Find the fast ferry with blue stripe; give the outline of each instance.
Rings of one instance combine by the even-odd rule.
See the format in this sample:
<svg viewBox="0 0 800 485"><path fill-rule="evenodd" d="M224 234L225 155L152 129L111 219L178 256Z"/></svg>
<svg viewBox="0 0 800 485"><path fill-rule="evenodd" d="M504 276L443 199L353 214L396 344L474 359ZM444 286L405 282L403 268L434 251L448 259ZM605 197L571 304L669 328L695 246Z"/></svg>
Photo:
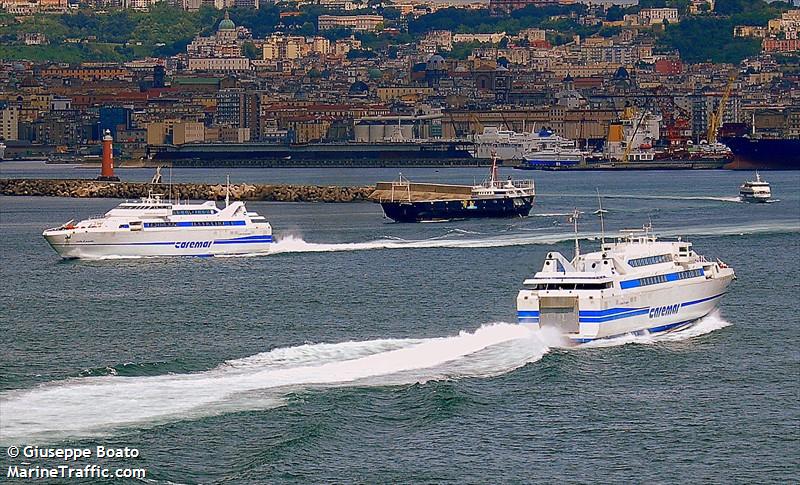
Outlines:
<svg viewBox="0 0 800 485"><path fill-rule="evenodd" d="M268 253L272 242L272 228L263 216L247 210L243 202L230 202L227 194L225 208L219 209L215 202L193 203L171 202L163 200L160 195L152 195L135 202L125 202L112 209L102 216L76 222L70 221L59 227L45 230L43 236L55 251L64 258L77 258L98 259L116 257L193 256L217 256Z"/></svg>
<svg viewBox="0 0 800 485"><path fill-rule="evenodd" d="M735 276L734 270L721 261L710 261L692 249L692 244L679 238L675 241L658 241L648 225L641 230L627 230L614 242L606 243L603 237L600 251L581 255L576 237L576 256L570 261L557 251L548 253L540 272L525 280L517 298L518 323L538 328L555 327L574 344L631 334L635 335L654 334L686 328L715 309Z"/></svg>

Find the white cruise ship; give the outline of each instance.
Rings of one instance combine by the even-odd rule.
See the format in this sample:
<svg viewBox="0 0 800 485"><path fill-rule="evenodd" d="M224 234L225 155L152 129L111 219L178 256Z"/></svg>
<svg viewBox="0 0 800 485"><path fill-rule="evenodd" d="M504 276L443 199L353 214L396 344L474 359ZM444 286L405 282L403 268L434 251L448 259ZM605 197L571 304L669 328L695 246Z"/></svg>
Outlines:
<svg viewBox="0 0 800 485"><path fill-rule="evenodd" d="M135 202L125 202L112 209L102 216L76 222L70 221L57 228L45 230L42 235L58 254L64 258L90 258L170 256L212 256L267 253L272 242L272 229L264 217L247 210L243 202L226 203L220 210L212 200L202 203L175 203L162 200L160 196L152 195Z"/></svg>
<svg viewBox="0 0 800 485"><path fill-rule="evenodd" d="M760 174L756 171L756 180L744 182L740 187L740 196L742 200L750 202L768 202L771 197L771 188L769 183L761 179Z"/></svg>
<svg viewBox="0 0 800 485"><path fill-rule="evenodd" d="M710 313L717 305L735 276L733 269L719 261L709 261L693 251L691 243L684 241L658 241L649 228L641 230L623 231L623 235L612 243L602 243L600 251L581 255L576 237L576 257L570 261L558 252L549 252L541 270L532 278L525 280L517 298L518 323L538 327L556 327L574 344L630 334L651 334L682 329Z"/></svg>
<svg viewBox="0 0 800 485"><path fill-rule="evenodd" d="M475 135L473 157L487 159L496 155L499 160L523 160L526 153L555 149L575 149L577 144L574 140L567 139L555 134L549 130L543 129L539 131L523 132L517 132L510 130L501 130L497 127L486 126L481 134Z"/></svg>

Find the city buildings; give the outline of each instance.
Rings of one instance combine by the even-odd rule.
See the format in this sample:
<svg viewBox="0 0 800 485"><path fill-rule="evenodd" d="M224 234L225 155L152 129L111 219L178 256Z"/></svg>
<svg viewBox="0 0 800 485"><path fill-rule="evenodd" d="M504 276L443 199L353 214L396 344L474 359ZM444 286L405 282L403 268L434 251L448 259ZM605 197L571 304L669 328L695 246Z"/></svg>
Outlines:
<svg viewBox="0 0 800 485"><path fill-rule="evenodd" d="M99 133L111 129L123 157L146 158L158 146L218 143L301 144L340 142L380 143L393 139L469 140L489 126L522 131L545 127L588 146L599 147L626 107L651 113L661 126L651 128L667 144L706 141L711 120L720 112L723 123L746 124L764 110L795 114L800 103L800 73L791 60L798 50L796 35L798 10L787 10L764 26L735 26L730 33L762 47L738 65L687 61L681 52L660 46L658 32L684 18L673 8L653 8L625 14L621 20L606 20L604 7L586 7L582 14L556 15L532 27L464 32L437 27L418 32L409 27L417 11L416 5L398 18L352 12L349 2L332 1L313 7L323 12L312 18L302 5L280 6L274 27L257 36L222 11L217 14L218 23L190 39L184 52L112 62L65 63L20 61L0 62L0 137L12 153L78 153L98 148ZM13 38L17 45L45 48L52 39L48 32L27 32ZM577 25L596 34L566 36L552 25ZM700 0L692 3L701 15L714 5ZM796 126L796 115L781 123ZM244 22L255 30L262 26Z"/></svg>
<svg viewBox="0 0 800 485"><path fill-rule="evenodd" d="M351 16L329 15L320 15L318 18L318 30L343 29L351 29L355 31L375 31L380 30L384 23L384 17L380 15L355 15Z"/></svg>

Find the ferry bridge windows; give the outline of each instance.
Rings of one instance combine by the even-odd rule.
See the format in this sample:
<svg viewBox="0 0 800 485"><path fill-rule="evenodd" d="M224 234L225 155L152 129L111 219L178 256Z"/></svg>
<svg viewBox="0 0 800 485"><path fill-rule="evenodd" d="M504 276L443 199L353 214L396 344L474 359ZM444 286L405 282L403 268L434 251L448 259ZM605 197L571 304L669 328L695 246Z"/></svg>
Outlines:
<svg viewBox="0 0 800 485"><path fill-rule="evenodd" d="M652 256L640 258L632 259L628 261L628 264L633 267L638 267L643 266L663 263L671 261L671 255L658 255L656 256Z"/></svg>
<svg viewBox="0 0 800 485"><path fill-rule="evenodd" d="M544 283L524 285L524 289L537 290L600 290L610 288L613 286L612 282L603 282L601 283Z"/></svg>
<svg viewBox="0 0 800 485"><path fill-rule="evenodd" d="M141 210L162 209L168 209L171 207L169 206L148 206L122 205L117 207L117 209L128 210Z"/></svg>

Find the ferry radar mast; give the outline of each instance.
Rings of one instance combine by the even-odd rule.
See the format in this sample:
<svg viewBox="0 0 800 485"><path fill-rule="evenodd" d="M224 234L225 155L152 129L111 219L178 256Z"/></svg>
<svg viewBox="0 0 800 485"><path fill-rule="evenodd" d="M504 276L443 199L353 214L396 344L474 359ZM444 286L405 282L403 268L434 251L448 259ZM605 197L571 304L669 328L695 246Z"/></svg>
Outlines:
<svg viewBox="0 0 800 485"><path fill-rule="evenodd" d="M599 193L599 189L596 188L597 195L598 199L598 204L599 208L593 214L600 216L601 234L601 250L605 244L604 218L604 216L608 211L603 209L602 206L601 197Z"/></svg>
<svg viewBox="0 0 800 485"><path fill-rule="evenodd" d="M226 175L226 188L225 205L226 209L229 205L230 189L230 179L229 175Z"/></svg>
<svg viewBox="0 0 800 485"><path fill-rule="evenodd" d="M578 233L578 220L580 213L576 207L569 219L569 222L573 223L574 235L575 247L575 251L574 262L577 262L580 254L579 242Z"/></svg>

